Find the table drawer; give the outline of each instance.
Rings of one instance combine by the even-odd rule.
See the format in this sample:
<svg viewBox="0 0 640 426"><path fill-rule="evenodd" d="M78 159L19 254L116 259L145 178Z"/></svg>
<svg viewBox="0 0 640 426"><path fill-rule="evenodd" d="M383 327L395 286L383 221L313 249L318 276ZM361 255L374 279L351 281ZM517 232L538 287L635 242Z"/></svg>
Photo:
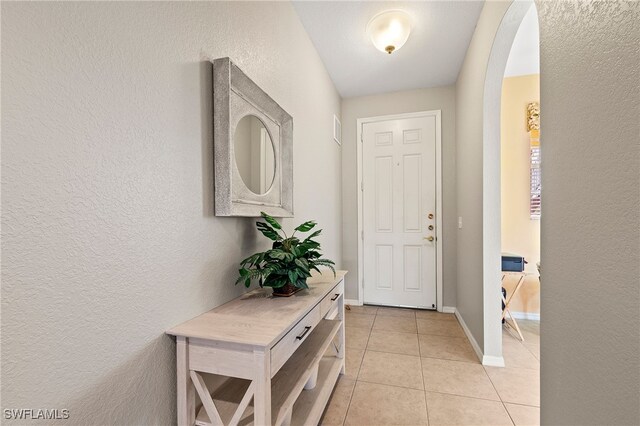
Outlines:
<svg viewBox="0 0 640 426"><path fill-rule="evenodd" d="M277 343L272 347L270 356L271 360L271 376L275 375L282 366L311 333L315 327L320 321L321 317L320 312L320 306L316 305L316 307L312 310L301 320Z"/></svg>
<svg viewBox="0 0 640 426"><path fill-rule="evenodd" d="M338 300L340 296L344 294L344 281L341 281L328 295L324 297L320 304L320 309L321 317L323 318L329 313L333 311L338 304Z"/></svg>

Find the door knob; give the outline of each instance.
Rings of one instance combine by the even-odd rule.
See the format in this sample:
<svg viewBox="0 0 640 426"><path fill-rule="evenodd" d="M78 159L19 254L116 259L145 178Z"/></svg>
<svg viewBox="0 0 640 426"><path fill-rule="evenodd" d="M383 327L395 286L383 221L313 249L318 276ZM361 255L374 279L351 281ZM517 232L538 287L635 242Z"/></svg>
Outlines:
<svg viewBox="0 0 640 426"><path fill-rule="evenodd" d="M434 237L433 236L430 236L422 238L425 239L431 242L434 241Z"/></svg>

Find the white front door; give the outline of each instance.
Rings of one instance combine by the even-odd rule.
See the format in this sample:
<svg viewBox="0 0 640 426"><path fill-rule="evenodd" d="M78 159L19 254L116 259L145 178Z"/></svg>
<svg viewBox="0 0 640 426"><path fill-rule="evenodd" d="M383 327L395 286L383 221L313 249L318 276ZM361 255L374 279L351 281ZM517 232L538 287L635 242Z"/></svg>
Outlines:
<svg viewBox="0 0 640 426"><path fill-rule="evenodd" d="M364 302L370 304L427 308L436 309L436 159L437 117L432 115L422 117L397 119L365 123L362 128L363 211L364 283Z"/></svg>

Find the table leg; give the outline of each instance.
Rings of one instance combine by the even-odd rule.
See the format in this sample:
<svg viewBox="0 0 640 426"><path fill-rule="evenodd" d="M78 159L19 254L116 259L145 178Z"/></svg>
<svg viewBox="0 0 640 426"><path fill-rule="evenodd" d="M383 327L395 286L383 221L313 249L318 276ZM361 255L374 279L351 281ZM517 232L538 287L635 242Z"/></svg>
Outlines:
<svg viewBox="0 0 640 426"><path fill-rule="evenodd" d="M268 348L266 351L254 351L254 357L257 368L255 381L254 408L254 424L257 426L265 426L270 425L272 416L271 411L271 379L270 356Z"/></svg>
<svg viewBox="0 0 640 426"><path fill-rule="evenodd" d="M524 338L518 325L517 322L509 310L509 315L513 324L514 327L520 338L520 340L524 342ZM507 319L507 324L511 326L511 323L510 325Z"/></svg>
<svg viewBox="0 0 640 426"><path fill-rule="evenodd" d="M510 303L516 293L517 293L524 281L525 276L524 274L520 276L518 283L511 294L508 299L505 299L504 295L502 295L502 299L505 304L505 307L502 314L502 319L505 319L507 312L510 318L513 323L513 326L516 330L519 336L521 341L524 341L524 338L520 330L516 320L512 314L509 308ZM510 325L508 321L507 319L507 324ZM503 274L503 281L505 277Z"/></svg>
<svg viewBox="0 0 640 426"><path fill-rule="evenodd" d="M188 350L188 342L186 337L180 336L176 336L177 384L177 424L180 426L191 426L195 424L195 389L189 373Z"/></svg>
<svg viewBox="0 0 640 426"><path fill-rule="evenodd" d="M341 322L340 328L338 332L338 344L337 357L342 359L342 366L340 374L346 374L346 350L345 327L345 321L344 314L345 316L344 305L344 293L340 298L338 302L338 318Z"/></svg>

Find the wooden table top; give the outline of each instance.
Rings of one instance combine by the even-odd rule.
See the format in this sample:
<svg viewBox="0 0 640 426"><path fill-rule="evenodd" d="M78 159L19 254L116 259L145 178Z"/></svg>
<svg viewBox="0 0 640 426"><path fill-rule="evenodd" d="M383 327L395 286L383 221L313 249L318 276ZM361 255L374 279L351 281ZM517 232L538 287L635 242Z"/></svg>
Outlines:
<svg viewBox="0 0 640 426"><path fill-rule="evenodd" d="M299 292L290 297L273 297L271 289L261 288L250 291L235 299L183 323L167 331L170 335L255 346L256 347L270 347L278 341L314 306L321 301L324 296L343 279L347 271L337 271L336 276L330 271L323 271L323 274L314 274L307 282L310 288Z"/></svg>

